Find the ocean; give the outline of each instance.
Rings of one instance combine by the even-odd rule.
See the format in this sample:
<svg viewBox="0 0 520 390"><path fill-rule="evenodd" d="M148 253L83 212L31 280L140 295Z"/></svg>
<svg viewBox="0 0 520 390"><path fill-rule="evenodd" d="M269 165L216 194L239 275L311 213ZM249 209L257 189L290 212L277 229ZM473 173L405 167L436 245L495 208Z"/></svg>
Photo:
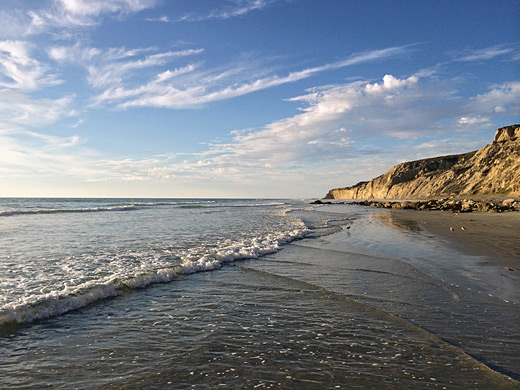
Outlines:
<svg viewBox="0 0 520 390"><path fill-rule="evenodd" d="M265 388L288 389L518 389L520 376L520 312L517 280L487 284L494 274L487 268L469 266L479 259L462 253L418 229L389 227L388 214L380 210L346 205L318 206L304 200L242 199L38 199L0 198L0 389L77 389L222 388L244 389Z"/></svg>

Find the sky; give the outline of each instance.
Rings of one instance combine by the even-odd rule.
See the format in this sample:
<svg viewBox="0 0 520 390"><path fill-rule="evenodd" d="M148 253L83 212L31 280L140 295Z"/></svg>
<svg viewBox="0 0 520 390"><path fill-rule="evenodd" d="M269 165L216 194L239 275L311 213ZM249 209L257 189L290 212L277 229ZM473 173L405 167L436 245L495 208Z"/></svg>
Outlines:
<svg viewBox="0 0 520 390"><path fill-rule="evenodd" d="M520 122L520 1L458 0L361 0L1 0L0 5L0 197L158 197L239 198L320 198L331 188L348 186L378 176L394 165L406 161L475 150L491 142L497 128Z"/></svg>

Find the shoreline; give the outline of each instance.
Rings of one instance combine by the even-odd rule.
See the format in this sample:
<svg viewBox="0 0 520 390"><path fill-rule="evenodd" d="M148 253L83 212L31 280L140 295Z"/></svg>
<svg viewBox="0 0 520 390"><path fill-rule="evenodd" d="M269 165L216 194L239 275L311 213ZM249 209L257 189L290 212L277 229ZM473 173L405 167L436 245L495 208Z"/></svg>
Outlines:
<svg viewBox="0 0 520 390"><path fill-rule="evenodd" d="M390 210L360 207L360 215L364 222L360 225L356 223L342 232L326 237L330 243L326 249L343 250L348 252L402 259L425 273L455 284L490 293L502 299L520 304L520 296L517 289L520 284L520 248L517 244L520 237L520 212L496 213L473 212L464 214L438 211ZM338 205L324 205L324 210L341 213L344 206L346 212L355 210L355 205L336 204Z"/></svg>
<svg viewBox="0 0 520 390"><path fill-rule="evenodd" d="M419 228L429 233L444 239L456 248L468 254L485 256L488 261L481 263L484 265L499 266L513 274L520 275L520 248L518 244L520 240L520 213L515 212L499 213L478 212L468 213L452 213L432 210L428 212L418 212L414 210L391 210L390 219L396 227L407 229Z"/></svg>

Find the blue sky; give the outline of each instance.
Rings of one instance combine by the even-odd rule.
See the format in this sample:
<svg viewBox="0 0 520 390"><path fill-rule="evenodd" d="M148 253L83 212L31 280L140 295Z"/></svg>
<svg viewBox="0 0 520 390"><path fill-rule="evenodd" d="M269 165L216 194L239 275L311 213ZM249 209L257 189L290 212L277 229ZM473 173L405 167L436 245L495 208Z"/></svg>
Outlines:
<svg viewBox="0 0 520 390"><path fill-rule="evenodd" d="M0 8L0 196L117 197L322 197L329 189L368 180L402 161L475 150L491 142L496 128L520 122L520 3L516 1L460 1L235 0L221 1L197 0L2 0Z"/></svg>

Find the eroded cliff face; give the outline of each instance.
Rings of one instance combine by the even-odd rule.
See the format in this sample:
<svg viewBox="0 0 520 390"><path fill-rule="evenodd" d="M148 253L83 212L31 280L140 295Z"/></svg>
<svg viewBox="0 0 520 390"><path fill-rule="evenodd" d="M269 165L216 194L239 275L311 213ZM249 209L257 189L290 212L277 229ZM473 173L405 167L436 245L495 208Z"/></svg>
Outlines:
<svg viewBox="0 0 520 390"><path fill-rule="evenodd" d="M441 197L486 196L520 196L520 125L514 125L498 129L492 143L476 151L465 154L439 157L403 163L395 166L384 174L368 182L362 182L350 187L331 189L324 198L329 199L423 199Z"/></svg>

